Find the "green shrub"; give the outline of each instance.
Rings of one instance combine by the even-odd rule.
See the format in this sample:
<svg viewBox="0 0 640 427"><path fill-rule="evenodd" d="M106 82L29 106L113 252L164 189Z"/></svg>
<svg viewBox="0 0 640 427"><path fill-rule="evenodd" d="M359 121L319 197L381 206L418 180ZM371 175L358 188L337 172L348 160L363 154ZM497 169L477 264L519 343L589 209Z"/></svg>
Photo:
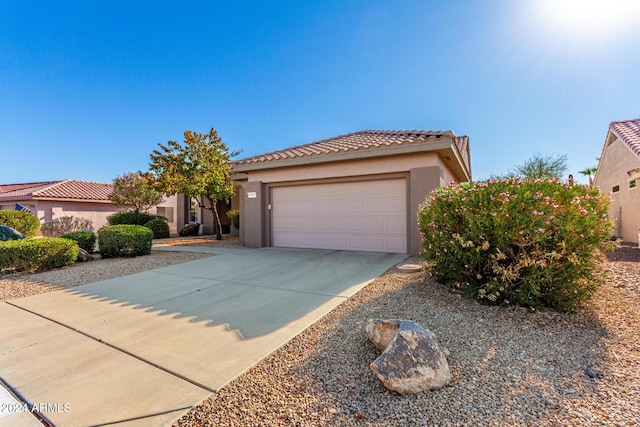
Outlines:
<svg viewBox="0 0 640 427"><path fill-rule="evenodd" d="M78 231L86 231L93 232L93 225L90 219L83 218L79 218L71 216L62 216L64 217L57 218L51 221L46 222L41 225L40 229L43 235L47 237L60 237L65 234Z"/></svg>
<svg viewBox="0 0 640 427"><path fill-rule="evenodd" d="M24 237L21 233L14 229L5 225L0 225L0 241L17 240L24 239Z"/></svg>
<svg viewBox="0 0 640 427"><path fill-rule="evenodd" d="M606 219L609 201L598 189L579 185L567 185L552 181L522 181L518 179L509 179L443 187L434 191L419 208L419 221L423 239L423 252L437 281L488 303L532 307L548 307L561 311L574 311L579 303L589 299L605 278L598 269L599 248L612 249L616 245L609 240L611 225Z"/></svg>
<svg viewBox="0 0 640 427"><path fill-rule="evenodd" d="M143 226L126 224L107 226L102 228L98 231L99 251L100 255L104 258L117 257L133 257L141 255L148 255L151 251L153 233L150 229Z"/></svg>
<svg viewBox="0 0 640 427"><path fill-rule="evenodd" d="M64 234L60 237L72 240L76 242L79 247L90 253L92 253L94 249L96 238L95 234L91 231L76 231Z"/></svg>
<svg viewBox="0 0 640 427"><path fill-rule="evenodd" d="M66 239L45 237L36 239L28 239L0 242L0 271L14 271L14 272L46 270L75 264L78 254L78 245L73 241Z"/></svg>
<svg viewBox="0 0 640 427"><path fill-rule="evenodd" d="M179 236L183 237L192 236L197 236L199 232L200 223L191 223L183 228L183 229L179 231Z"/></svg>
<svg viewBox="0 0 640 427"><path fill-rule="evenodd" d="M37 233L40 227L40 222L36 216L28 212L13 210L0 210L0 225L5 225L14 229L21 233L26 238L34 237Z"/></svg>
<svg viewBox="0 0 640 427"><path fill-rule="evenodd" d="M226 215L231 221L234 227L239 230L240 226L240 219L239 214L240 214L239 210L235 209L230 209L232 210L227 211Z"/></svg>
<svg viewBox="0 0 640 427"><path fill-rule="evenodd" d="M123 212L119 212L111 215L107 217L108 225L118 225L123 224L136 225L140 225L142 226L151 220L159 218L167 221L166 217L159 215L154 215L146 213L140 212L127 211Z"/></svg>
<svg viewBox="0 0 640 427"><path fill-rule="evenodd" d="M167 238L170 236L170 229L165 219L156 218L151 220L144 224L144 226L152 230L154 239L158 239Z"/></svg>

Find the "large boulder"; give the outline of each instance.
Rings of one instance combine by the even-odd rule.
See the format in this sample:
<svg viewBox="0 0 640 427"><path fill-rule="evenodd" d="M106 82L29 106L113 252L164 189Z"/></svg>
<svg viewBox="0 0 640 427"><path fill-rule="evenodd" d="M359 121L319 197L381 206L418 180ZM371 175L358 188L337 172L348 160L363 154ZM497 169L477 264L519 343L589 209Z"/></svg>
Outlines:
<svg viewBox="0 0 640 427"><path fill-rule="evenodd" d="M446 357L440 349L435 334L431 331L411 321L395 319L384 320L380 319L367 321L366 332L369 338L379 349L383 351L382 355L370 364L371 369L387 388L402 394L416 393L421 391L438 389L447 385L451 379L451 375Z"/></svg>
<svg viewBox="0 0 640 427"><path fill-rule="evenodd" d="M0 225L0 241L17 240L24 239L24 236L18 231L8 226L4 225Z"/></svg>

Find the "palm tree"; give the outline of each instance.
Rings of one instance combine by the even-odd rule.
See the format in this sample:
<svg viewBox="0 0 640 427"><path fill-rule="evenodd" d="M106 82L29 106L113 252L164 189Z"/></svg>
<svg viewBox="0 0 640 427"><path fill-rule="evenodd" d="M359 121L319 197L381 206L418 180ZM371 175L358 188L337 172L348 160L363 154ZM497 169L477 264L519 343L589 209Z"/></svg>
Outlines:
<svg viewBox="0 0 640 427"><path fill-rule="evenodd" d="M588 176L590 186L593 186L593 179L598 168L596 167L592 167L588 168L583 169L585 170L577 171L580 173L586 176Z"/></svg>

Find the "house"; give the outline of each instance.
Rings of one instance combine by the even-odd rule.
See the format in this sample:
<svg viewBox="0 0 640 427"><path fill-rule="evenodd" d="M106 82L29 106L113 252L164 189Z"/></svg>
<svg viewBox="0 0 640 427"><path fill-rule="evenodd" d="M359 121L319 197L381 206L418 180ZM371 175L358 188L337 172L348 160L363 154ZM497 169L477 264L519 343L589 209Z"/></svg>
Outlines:
<svg viewBox="0 0 640 427"><path fill-rule="evenodd" d="M67 179L68 180L0 185L0 210L15 209L16 202L28 209L39 218L42 223L66 216L73 216L91 220L95 230L107 225L107 217L112 214L124 210L111 202L109 198L113 191L113 184L83 181ZM168 218L171 233L177 233L178 225L176 215L177 196L166 197L164 202L150 210L149 213L162 215Z"/></svg>
<svg viewBox="0 0 640 427"><path fill-rule="evenodd" d="M418 130L406 131L364 130L239 160L233 163L233 177L238 186L240 217L240 241L249 247L295 247L418 254L422 246L417 217L418 207L432 190L444 184L472 181L468 136L457 137L452 131L432 131Z"/></svg>
<svg viewBox="0 0 640 427"><path fill-rule="evenodd" d="M640 118L631 120L610 123L595 177L593 182L604 194L610 194L612 200L610 207L609 218L614 221L613 235L619 237L624 241L638 243L640 228L640 191L638 187L640 183Z"/></svg>

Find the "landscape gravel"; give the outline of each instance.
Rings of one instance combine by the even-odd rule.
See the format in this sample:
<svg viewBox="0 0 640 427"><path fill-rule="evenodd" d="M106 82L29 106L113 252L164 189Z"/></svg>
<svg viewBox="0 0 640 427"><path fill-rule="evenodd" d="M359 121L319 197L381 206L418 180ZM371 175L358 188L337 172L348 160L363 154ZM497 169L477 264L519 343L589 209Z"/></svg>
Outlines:
<svg viewBox="0 0 640 427"><path fill-rule="evenodd" d="M211 256L213 254L187 252L157 251L152 250L151 254L133 258L117 258L101 259L98 254L93 254L95 260L85 263L77 262L72 266L44 272L0 275L0 302L34 295L100 281L131 274ZM217 241L209 237L196 239L176 239L157 241L153 246L181 245L185 244L234 248L240 246L236 239Z"/></svg>
<svg viewBox="0 0 640 427"><path fill-rule="evenodd" d="M247 372L233 381L178 420L176 426L632 426L640 424L640 249L623 248L631 253L623 256L634 261L611 261L606 264L612 279L576 315L485 306L462 297L433 282L426 273L401 273L393 268ZM365 337L364 326L368 318L400 318L412 320L435 332L446 351L453 378L449 386L439 390L410 395L401 395L385 389L368 366L381 352ZM419 257L406 262L421 263Z"/></svg>
<svg viewBox="0 0 640 427"><path fill-rule="evenodd" d="M611 256L606 264L611 280L574 315L547 311L539 312L486 306L460 296L433 281L426 273L403 273L393 268L245 373L196 406L176 422L176 426L574 426L640 426L640 250L627 245ZM453 377L450 385L442 389L410 395L400 395L385 389L368 366L381 352L367 340L364 330L366 320L371 318L401 318L415 321L434 332L446 353ZM185 261L209 254L153 251L152 255L136 258L97 261L51 272L0 277L1 299L9 299L71 286ZM198 240L197 245L238 245L236 241L221 242ZM409 258L406 263L421 263L421 258Z"/></svg>

